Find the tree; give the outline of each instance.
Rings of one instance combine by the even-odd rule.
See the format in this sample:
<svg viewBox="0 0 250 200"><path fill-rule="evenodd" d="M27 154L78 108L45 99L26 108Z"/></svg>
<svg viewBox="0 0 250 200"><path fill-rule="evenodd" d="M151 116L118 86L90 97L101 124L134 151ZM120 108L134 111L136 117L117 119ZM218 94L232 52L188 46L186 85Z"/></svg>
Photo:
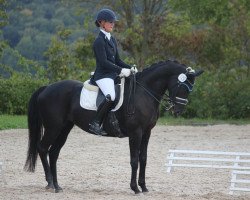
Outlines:
<svg viewBox="0 0 250 200"><path fill-rule="evenodd" d="M5 0L0 0L0 28L4 27L7 23L7 12L6 14L7 1Z"/></svg>
<svg viewBox="0 0 250 200"><path fill-rule="evenodd" d="M80 39L72 43L67 43L67 38L70 36L71 32L70 30L60 30L57 36L53 37L51 44L49 48L45 54L48 59L48 76L52 82L54 81L66 79L72 79L83 80L89 77L90 71L94 70L95 62L93 55L92 48L92 44L94 39L93 35L86 36L84 39Z"/></svg>
<svg viewBox="0 0 250 200"><path fill-rule="evenodd" d="M7 18L6 9L5 11L7 3L6 0L0 0L0 28L3 28L7 23ZM6 46L5 42L1 41L0 42L0 57L1 57L3 50ZM3 32L0 32L0 36L2 33Z"/></svg>
<svg viewBox="0 0 250 200"><path fill-rule="evenodd" d="M204 40L204 47L199 57L201 58L199 62L213 65L215 69L219 68L224 71L228 71L234 68L245 66L247 67L247 76L250 76L250 62L249 58L250 54L250 40L249 42L250 34L250 6L248 0L235 1L235 0L206 1L184 0L177 0L179 1L170 0L169 3L173 9L181 14L187 14L192 24L195 25L196 29L202 29L206 31L206 37Z"/></svg>
<svg viewBox="0 0 250 200"><path fill-rule="evenodd" d="M7 42L8 40L8 43L11 47L15 47L19 42L21 38L21 37L16 28L12 26L9 26L3 29L3 37Z"/></svg>

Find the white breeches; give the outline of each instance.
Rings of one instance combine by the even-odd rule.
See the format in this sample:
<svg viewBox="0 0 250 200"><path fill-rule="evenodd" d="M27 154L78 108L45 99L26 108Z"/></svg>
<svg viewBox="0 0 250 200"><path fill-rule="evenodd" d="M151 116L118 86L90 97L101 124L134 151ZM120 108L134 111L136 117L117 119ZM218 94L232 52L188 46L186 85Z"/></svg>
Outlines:
<svg viewBox="0 0 250 200"><path fill-rule="evenodd" d="M109 94L111 96L111 100L114 101L115 99L115 91L114 80L110 78L102 78L104 79L97 80L96 83L106 97Z"/></svg>

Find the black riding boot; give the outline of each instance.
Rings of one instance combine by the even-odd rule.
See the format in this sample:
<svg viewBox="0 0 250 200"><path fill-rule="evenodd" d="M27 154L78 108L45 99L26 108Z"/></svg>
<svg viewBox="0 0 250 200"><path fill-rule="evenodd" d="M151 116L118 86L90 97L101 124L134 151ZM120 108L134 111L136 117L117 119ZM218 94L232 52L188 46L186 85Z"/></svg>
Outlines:
<svg viewBox="0 0 250 200"><path fill-rule="evenodd" d="M101 128L101 126L105 117L110 110L112 106L113 102L112 103L110 95L107 95L105 99L103 101L99 106L97 110L97 113L93 122L90 123L90 127L89 130L93 133L97 135L101 135L104 136L108 134Z"/></svg>

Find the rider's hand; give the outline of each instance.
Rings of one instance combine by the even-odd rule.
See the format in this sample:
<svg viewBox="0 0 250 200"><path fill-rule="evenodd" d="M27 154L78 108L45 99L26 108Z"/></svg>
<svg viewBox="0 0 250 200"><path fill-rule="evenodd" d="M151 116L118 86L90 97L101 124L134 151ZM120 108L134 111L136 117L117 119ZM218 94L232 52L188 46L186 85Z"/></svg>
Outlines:
<svg viewBox="0 0 250 200"><path fill-rule="evenodd" d="M136 65L133 65L130 70L131 70L131 73L134 74L138 72L138 68L137 70Z"/></svg>
<svg viewBox="0 0 250 200"><path fill-rule="evenodd" d="M121 76L127 77L130 76L131 72L131 70L126 68L122 68L120 75Z"/></svg>

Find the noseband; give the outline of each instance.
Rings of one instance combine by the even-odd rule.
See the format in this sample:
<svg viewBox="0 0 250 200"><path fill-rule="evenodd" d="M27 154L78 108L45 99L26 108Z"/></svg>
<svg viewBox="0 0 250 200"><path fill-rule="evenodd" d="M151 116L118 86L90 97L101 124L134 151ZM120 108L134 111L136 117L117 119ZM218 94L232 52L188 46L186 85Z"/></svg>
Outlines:
<svg viewBox="0 0 250 200"><path fill-rule="evenodd" d="M181 88L179 87L184 87L189 91L187 92L191 92L193 88L193 84L187 79L186 81L182 82L178 81L178 83L172 88L178 88L172 93L175 95L169 96L168 94L164 94L166 97L167 95L166 100L168 104L168 105L166 109L166 110L170 110L175 104L178 104L186 106L188 103L189 102L188 99L179 97L175 94L177 94L179 89Z"/></svg>

